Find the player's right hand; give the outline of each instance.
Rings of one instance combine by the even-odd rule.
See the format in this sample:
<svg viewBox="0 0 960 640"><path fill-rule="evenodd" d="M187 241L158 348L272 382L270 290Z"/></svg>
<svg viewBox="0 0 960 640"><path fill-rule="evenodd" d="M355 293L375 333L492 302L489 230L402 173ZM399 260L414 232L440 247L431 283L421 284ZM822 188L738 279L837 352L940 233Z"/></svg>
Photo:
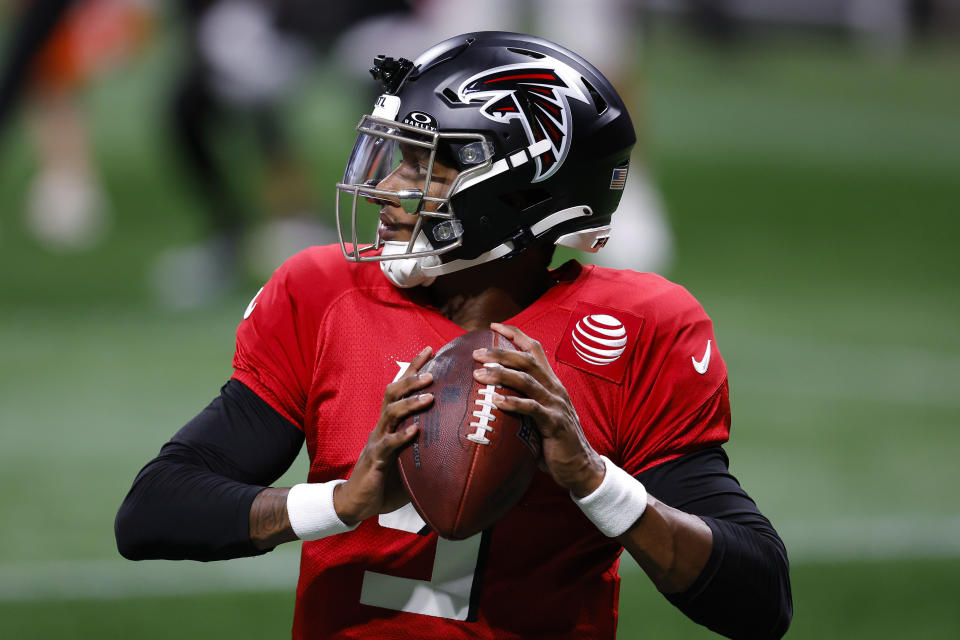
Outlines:
<svg viewBox="0 0 960 640"><path fill-rule="evenodd" d="M425 409L434 401L431 393L415 393L431 383L433 378L430 372L420 373L420 369L433 355L432 349L428 346L413 360L402 377L386 386L380 417L357 461L347 481L337 486L334 492L334 504L338 517L346 524L351 526L372 516L393 511L407 503L409 499L400 479L396 461L400 449L416 437L418 426L412 425L401 431L396 429L408 416Z"/></svg>

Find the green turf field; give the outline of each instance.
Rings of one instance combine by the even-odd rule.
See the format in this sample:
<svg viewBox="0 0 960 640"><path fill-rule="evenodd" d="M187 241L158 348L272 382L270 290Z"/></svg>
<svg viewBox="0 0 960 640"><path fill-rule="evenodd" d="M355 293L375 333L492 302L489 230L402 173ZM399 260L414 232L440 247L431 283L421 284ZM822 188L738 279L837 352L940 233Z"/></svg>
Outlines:
<svg viewBox="0 0 960 640"><path fill-rule="evenodd" d="M783 534L793 561L795 619L788 638L960 638L960 502L956 497L960 443L960 171L960 53L935 48L913 51L902 59L869 57L852 45L832 39L765 41L722 55L660 33L648 41L645 58L650 166L669 209L677 240L676 262L668 276L690 288L710 312L730 374L734 427L730 450L734 472ZM0 137L0 487L0 638L283 638L290 624L297 559L292 548L255 560L213 564L124 562L113 548L112 517L135 473L171 433L208 401L229 374L233 330L258 283L253 277L230 299L203 311L172 313L154 307L143 285L149 263L164 247L197 239L196 204L177 175L159 121L174 48L165 40L133 68L114 73L84 96L116 218L107 246L89 254L57 255L44 252L24 232L20 218L26 186L34 164L22 125ZM326 72L309 85L289 115L325 202L330 202L363 103L323 88ZM636 567L625 565L620 638L709 638L662 601ZM253 174L242 138L229 149L240 182ZM290 477L304 474L302 458Z"/></svg>

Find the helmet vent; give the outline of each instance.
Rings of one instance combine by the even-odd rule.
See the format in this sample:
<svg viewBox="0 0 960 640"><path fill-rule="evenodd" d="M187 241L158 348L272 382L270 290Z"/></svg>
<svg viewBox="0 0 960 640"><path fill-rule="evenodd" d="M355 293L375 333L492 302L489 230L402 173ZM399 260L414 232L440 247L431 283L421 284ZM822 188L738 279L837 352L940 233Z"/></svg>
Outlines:
<svg viewBox="0 0 960 640"><path fill-rule="evenodd" d="M586 78L581 77L581 79L588 91L593 101L597 111L597 115L601 115L606 111L608 107L607 103L599 93Z"/></svg>
<svg viewBox="0 0 960 640"><path fill-rule="evenodd" d="M508 50L515 53L537 59L541 59L545 57L543 54L525 49L519 48L509 47Z"/></svg>
<svg viewBox="0 0 960 640"><path fill-rule="evenodd" d="M457 57L472 44L473 39L469 39L464 43L451 49L442 55L433 60L428 62L424 67L415 67L410 75L409 80L414 80L428 71Z"/></svg>

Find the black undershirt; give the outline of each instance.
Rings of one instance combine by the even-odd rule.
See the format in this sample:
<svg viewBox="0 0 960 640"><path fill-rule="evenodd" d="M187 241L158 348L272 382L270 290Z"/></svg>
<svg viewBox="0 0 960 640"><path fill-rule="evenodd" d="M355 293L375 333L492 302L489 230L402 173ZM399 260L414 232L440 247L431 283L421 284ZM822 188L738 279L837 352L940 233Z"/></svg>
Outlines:
<svg viewBox="0 0 960 640"><path fill-rule="evenodd" d="M221 394L181 429L140 472L117 514L115 530L119 552L128 559L189 559L206 561L263 554L249 539L249 511L255 496L278 479L294 461L304 442L303 433L242 383L231 380L221 388Z"/></svg>
<svg viewBox="0 0 960 640"><path fill-rule="evenodd" d="M637 475L649 493L669 506L700 517L713 531L713 550L707 563L694 583L683 593L666 595L669 601L695 621L725 636L735 638L779 638L787 631L792 615L792 598L789 577L789 564L784 545L774 528L728 470L728 457L721 447L713 447L683 456Z"/></svg>
<svg viewBox="0 0 960 640"><path fill-rule="evenodd" d="M208 561L262 554L249 539L249 511L255 496L281 476L302 449L304 434L243 384L233 379L223 386L220 396L178 432L140 472L118 512L115 527L118 549L123 556L135 560L158 558ZM692 620L731 638L779 638L785 633L793 613L786 550L777 533L728 470L728 457L720 447L702 450L662 464L637 476L649 493L670 506L701 517L713 531L713 551L699 577L685 592L665 596Z"/></svg>

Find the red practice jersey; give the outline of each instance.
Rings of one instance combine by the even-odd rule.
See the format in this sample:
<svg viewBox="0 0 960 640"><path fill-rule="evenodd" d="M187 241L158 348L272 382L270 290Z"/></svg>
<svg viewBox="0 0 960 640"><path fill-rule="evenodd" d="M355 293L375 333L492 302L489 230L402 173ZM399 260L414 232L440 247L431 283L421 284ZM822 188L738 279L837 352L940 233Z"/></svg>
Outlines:
<svg viewBox="0 0 960 640"><path fill-rule="evenodd" d="M295 638L457 639L462 638L613 638L616 631L621 545L600 533L549 475L538 472L526 496L490 529L462 542L445 540L426 530L412 507L365 521L354 531L303 544L293 634ZM553 273L557 283L531 306L506 321L539 341L570 396L588 440L596 450L632 474L692 451L726 442L730 421L725 365L717 349L712 324L700 305L685 289L655 275L568 263ZM420 289L398 290L383 277L377 263L348 264L337 245L308 249L286 262L251 303L237 333L234 376L304 431L310 458L309 482L347 478L379 417L384 390L426 345L437 349L465 331L422 302Z"/></svg>

